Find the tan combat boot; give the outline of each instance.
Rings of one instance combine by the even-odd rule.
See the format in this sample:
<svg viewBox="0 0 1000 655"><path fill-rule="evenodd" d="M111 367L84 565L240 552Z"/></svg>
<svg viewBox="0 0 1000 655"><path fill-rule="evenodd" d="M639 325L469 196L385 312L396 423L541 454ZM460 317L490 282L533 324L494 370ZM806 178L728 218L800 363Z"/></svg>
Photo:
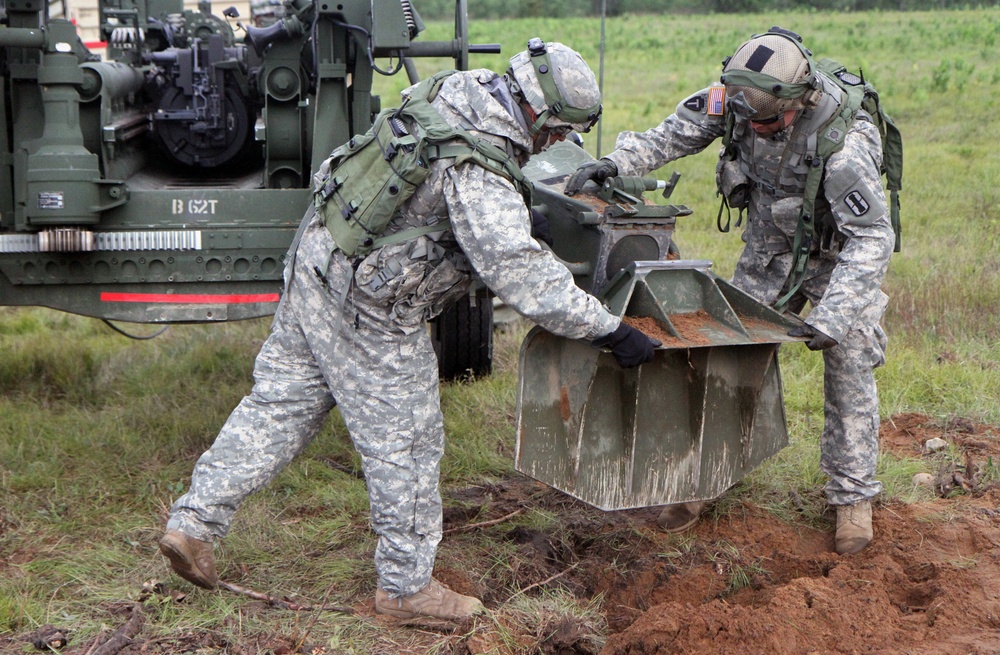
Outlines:
<svg viewBox="0 0 1000 655"><path fill-rule="evenodd" d="M853 505L845 505L837 506L837 519L835 545L837 553L844 555L857 553L867 547L873 538L872 515L871 502L866 500Z"/></svg>
<svg viewBox="0 0 1000 655"><path fill-rule="evenodd" d="M168 559L173 570L180 576L195 585L207 589L214 589L218 584L212 543L196 539L176 530L168 530L159 543L160 552Z"/></svg>
<svg viewBox="0 0 1000 655"><path fill-rule="evenodd" d="M464 620L485 610L480 600L456 593L432 578L428 585L412 595L398 598L390 598L388 592L380 589L376 592L375 608L377 613L403 619L429 618L456 622Z"/></svg>
<svg viewBox="0 0 1000 655"><path fill-rule="evenodd" d="M705 505L705 501L694 501L690 502L668 505L662 510L656 521L659 528L663 531L669 533L678 533L687 530L697 522Z"/></svg>

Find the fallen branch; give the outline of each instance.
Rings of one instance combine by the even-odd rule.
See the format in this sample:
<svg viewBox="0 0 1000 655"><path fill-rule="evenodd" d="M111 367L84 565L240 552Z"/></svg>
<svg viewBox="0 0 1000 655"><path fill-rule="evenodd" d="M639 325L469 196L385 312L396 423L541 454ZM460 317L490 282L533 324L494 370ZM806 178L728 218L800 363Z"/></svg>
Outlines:
<svg viewBox="0 0 1000 655"><path fill-rule="evenodd" d="M232 583L219 580L218 586L231 592L268 603L273 607L295 611L333 611L348 614L354 614L354 609L348 606L326 604L324 598L324 603L318 606L296 603L286 599L281 599Z"/></svg>
<svg viewBox="0 0 1000 655"><path fill-rule="evenodd" d="M93 655L115 655L131 644L133 640L139 633L142 629L144 621L144 615L141 610L140 606L136 603L132 608L129 618L124 625L119 628L112 634L110 638L93 651Z"/></svg>
<svg viewBox="0 0 1000 655"><path fill-rule="evenodd" d="M522 513L524 509L518 509L511 513L497 519L461 526L443 531L443 534L450 534L467 531L490 526L502 523Z"/></svg>
<svg viewBox="0 0 1000 655"><path fill-rule="evenodd" d="M506 602L509 602L518 596L534 588L542 586L556 579L565 575L576 568L579 564L579 562L572 565L563 571L552 576L542 581L534 583L520 590L508 598Z"/></svg>

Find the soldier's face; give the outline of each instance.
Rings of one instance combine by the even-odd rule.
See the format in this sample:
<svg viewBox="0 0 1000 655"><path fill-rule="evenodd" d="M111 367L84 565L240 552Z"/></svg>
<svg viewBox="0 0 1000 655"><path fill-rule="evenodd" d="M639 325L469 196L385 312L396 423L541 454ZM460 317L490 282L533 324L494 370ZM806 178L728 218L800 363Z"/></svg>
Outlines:
<svg viewBox="0 0 1000 655"><path fill-rule="evenodd" d="M762 122L750 121L751 128L758 134L762 136L769 136L777 133L789 127L794 121L798 112L797 110L789 110L771 120Z"/></svg>
<svg viewBox="0 0 1000 655"><path fill-rule="evenodd" d="M533 150L534 154L538 154L556 142L563 141L572 130L569 126L558 126L554 127L543 127L533 139Z"/></svg>

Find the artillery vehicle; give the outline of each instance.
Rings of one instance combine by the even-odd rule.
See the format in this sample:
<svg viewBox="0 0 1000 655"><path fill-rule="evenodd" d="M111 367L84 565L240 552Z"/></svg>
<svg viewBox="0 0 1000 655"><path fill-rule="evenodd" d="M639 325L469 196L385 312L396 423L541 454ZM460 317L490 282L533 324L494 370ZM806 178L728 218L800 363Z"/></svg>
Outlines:
<svg viewBox="0 0 1000 655"><path fill-rule="evenodd" d="M240 320L273 314L279 297L284 256L311 197L312 174L335 147L367 129L382 106L372 90L374 72L393 73L404 68L415 83L414 57L451 57L459 69L467 68L469 53L499 51L499 45L469 45L465 0L456 1L455 40L419 43L423 24L409 0L285 0L246 26L240 41L230 22L240 20L234 9L215 17L206 1L197 11L185 10L181 0L99 0L100 28L108 49L104 60L87 50L69 20L49 19L47 0L7 0L0 30L0 193L0 305L38 305L97 318L138 323L183 323ZM436 319L432 328L445 376L488 372L491 360L492 306L482 293ZM392 71L379 70L375 59L390 57L398 63Z"/></svg>
<svg viewBox="0 0 1000 655"><path fill-rule="evenodd" d="M402 70L415 82L414 57L450 57L464 70L471 52L499 52L499 45L469 45L465 0L456 2L455 40L434 42L415 41L424 26L409 0L284 0L237 39L231 24L235 10L216 18L207 4L185 11L181 0L100 0L100 26L108 47L105 61L87 50L70 21L48 18L47 0L6 0L0 35L0 306L35 305L113 321L159 324L231 321L273 314L282 285L283 259L311 196L312 174L335 147L368 129L382 102L372 91L373 74ZM568 141L533 158L524 171L535 186L535 208L549 219L555 253L573 273L578 285L602 299L617 315L653 321L663 343L651 364L623 371L609 354L534 328L521 349L515 466L518 470L606 510L714 498L788 442L776 351L794 320L776 313L713 275L709 261L681 261L672 237L677 218L691 212L684 205L655 205L642 198L657 182L616 177L571 198L562 193L567 176L591 156ZM492 304L483 292L439 316L431 326L443 376L489 373L492 355ZM379 70L374 60L391 56L399 63L392 71Z"/></svg>

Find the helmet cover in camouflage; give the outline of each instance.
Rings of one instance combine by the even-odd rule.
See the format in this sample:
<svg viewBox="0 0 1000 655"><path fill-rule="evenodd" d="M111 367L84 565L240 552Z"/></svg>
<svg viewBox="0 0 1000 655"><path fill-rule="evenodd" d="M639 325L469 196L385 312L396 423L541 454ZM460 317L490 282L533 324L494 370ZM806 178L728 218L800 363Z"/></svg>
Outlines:
<svg viewBox="0 0 1000 655"><path fill-rule="evenodd" d="M751 118L764 121L777 117L786 111L800 109L805 106L805 96L812 88L811 80L814 69L809 51L801 45L799 37L793 33L773 27L768 33L754 36L740 46L725 63L721 80L727 86L727 95L732 98L742 91L747 104L753 111Z"/></svg>
<svg viewBox="0 0 1000 655"><path fill-rule="evenodd" d="M543 128L570 127L579 132L588 132L601 115L601 93L593 72L579 53L558 42L543 43L540 38L532 38L528 44L528 49L517 54L511 58L507 76L510 82L512 91L521 96L532 108L538 117L531 130L533 136Z"/></svg>
<svg viewBox="0 0 1000 655"><path fill-rule="evenodd" d="M279 19L285 16L286 11L282 0L250 0L249 5L252 20L256 26L264 27L274 23Z"/></svg>

